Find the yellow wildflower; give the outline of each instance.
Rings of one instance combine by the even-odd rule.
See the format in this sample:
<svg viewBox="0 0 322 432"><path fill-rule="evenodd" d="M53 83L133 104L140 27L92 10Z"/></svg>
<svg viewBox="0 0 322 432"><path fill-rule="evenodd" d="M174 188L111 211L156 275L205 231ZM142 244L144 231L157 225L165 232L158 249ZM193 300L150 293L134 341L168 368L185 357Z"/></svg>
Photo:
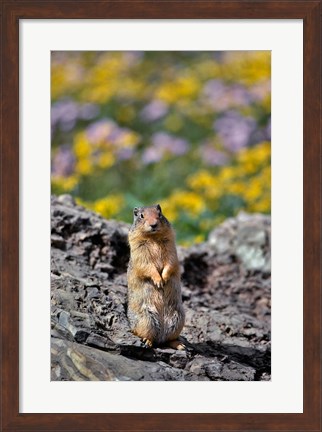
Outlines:
<svg viewBox="0 0 322 432"><path fill-rule="evenodd" d="M200 214L204 210L205 206L204 202L202 198L199 194L192 192L177 190L169 198L172 203L174 203L177 209L184 211L193 216Z"/></svg>
<svg viewBox="0 0 322 432"><path fill-rule="evenodd" d="M113 154L109 151L105 152L106 153L101 154L98 160L98 166L101 168L107 168L111 167L114 163L115 162L115 158Z"/></svg>
<svg viewBox="0 0 322 432"><path fill-rule="evenodd" d="M136 133L132 131L128 131L122 135L122 138L121 145L125 147L130 147L130 148L134 146L139 142L140 138L139 134Z"/></svg>
<svg viewBox="0 0 322 432"><path fill-rule="evenodd" d="M215 78L219 76L220 72L220 65L214 60L206 59L195 66L197 72L201 79L206 79Z"/></svg>
<svg viewBox="0 0 322 432"><path fill-rule="evenodd" d="M160 206L161 204L162 211L166 217L170 222L174 222L178 217L178 211L170 200L171 199L168 199L164 200L159 200Z"/></svg>
<svg viewBox="0 0 322 432"><path fill-rule="evenodd" d="M262 143L257 145L252 149L254 157L258 163L264 162L268 162L270 160L271 154L271 146L269 142L264 142Z"/></svg>
<svg viewBox="0 0 322 432"><path fill-rule="evenodd" d="M250 180L247 184L247 186L243 192L243 196L247 202L251 202L250 203L254 201L261 196L262 192L262 188L260 183L257 178L253 178L255 179L250 179Z"/></svg>
<svg viewBox="0 0 322 432"><path fill-rule="evenodd" d="M77 161L75 167L75 171L79 174L83 175L87 175L91 173L92 172L94 167L90 160L91 159L81 159Z"/></svg>
<svg viewBox="0 0 322 432"><path fill-rule="evenodd" d="M156 98L164 101L168 103L174 103L177 101L181 102L183 98L191 99L195 97L199 89L200 84L197 79L191 76L183 76L172 82L165 82L160 86L156 92Z"/></svg>
<svg viewBox="0 0 322 432"><path fill-rule="evenodd" d="M271 55L270 51L254 51L246 54L243 52L239 53L233 52L226 54L226 62L222 66L222 73L225 78L229 80L233 80L248 85L252 85L257 82L269 79L271 75Z"/></svg>
<svg viewBox="0 0 322 432"><path fill-rule="evenodd" d="M124 204L124 199L122 195L118 194L112 194L100 199L99 199L92 203L87 203L87 206L107 219L113 217L119 213Z"/></svg>
<svg viewBox="0 0 322 432"><path fill-rule="evenodd" d="M73 190L77 185L79 181L79 177L76 175L72 175L67 177L56 176L52 176L52 186L62 192L69 192Z"/></svg>
<svg viewBox="0 0 322 432"><path fill-rule="evenodd" d="M92 150L91 145L88 140L85 133L81 132L76 135L74 141L74 152L77 158L82 158L89 157L91 153Z"/></svg>
<svg viewBox="0 0 322 432"><path fill-rule="evenodd" d="M121 80L118 83L117 90L115 93L119 96L123 96L127 98L132 98L141 97L145 89L145 85L144 80L134 79L129 77L123 76Z"/></svg>
<svg viewBox="0 0 322 432"><path fill-rule="evenodd" d="M254 160L250 159L245 162L244 162L243 166L244 174L246 175L250 175L256 173L258 169L258 166Z"/></svg>
<svg viewBox="0 0 322 432"><path fill-rule="evenodd" d="M233 182L235 183L230 183L226 188L226 192L230 194L237 195L243 195L244 192L247 187L247 185L241 182Z"/></svg>
<svg viewBox="0 0 322 432"><path fill-rule="evenodd" d="M230 180L235 177L235 171L234 167L230 166L228 166L223 168L222 168L219 174L219 177L220 181L225 181Z"/></svg>
<svg viewBox="0 0 322 432"><path fill-rule="evenodd" d="M250 203L247 209L248 211L264 213L270 213L271 203L270 197L268 197L266 196L256 202Z"/></svg>
<svg viewBox="0 0 322 432"><path fill-rule="evenodd" d="M115 85L112 85L112 82L107 83L109 84L105 83L97 85L92 85L80 90L80 95L81 99L86 101L88 102L99 103L101 104L107 102L112 96L114 91Z"/></svg>
<svg viewBox="0 0 322 432"><path fill-rule="evenodd" d="M216 177L208 172L207 170L201 170L196 173L188 177L186 181L187 185L193 189L196 190L204 189L205 188L214 187L218 186L218 181Z"/></svg>
<svg viewBox="0 0 322 432"><path fill-rule="evenodd" d="M200 243L204 241L205 239L205 238L204 234L198 234L198 235L194 237L194 243Z"/></svg>

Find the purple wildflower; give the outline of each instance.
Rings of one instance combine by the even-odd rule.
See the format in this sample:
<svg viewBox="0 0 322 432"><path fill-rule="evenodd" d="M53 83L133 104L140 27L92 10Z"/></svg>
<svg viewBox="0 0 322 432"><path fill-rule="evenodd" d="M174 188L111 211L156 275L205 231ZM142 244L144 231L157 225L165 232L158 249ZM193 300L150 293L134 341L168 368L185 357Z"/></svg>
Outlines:
<svg viewBox="0 0 322 432"><path fill-rule="evenodd" d="M265 139L270 141L271 139L271 118L270 118L265 129Z"/></svg>
<svg viewBox="0 0 322 432"><path fill-rule="evenodd" d="M51 123L53 128L59 126L62 131L68 131L72 130L75 125L78 113L78 107L76 103L70 100L66 100L55 103L52 107L51 112Z"/></svg>
<svg viewBox="0 0 322 432"><path fill-rule="evenodd" d="M154 146L151 146L144 150L142 157L142 160L144 164L148 164L158 162L162 159L163 155L163 153L161 149Z"/></svg>
<svg viewBox="0 0 322 432"><path fill-rule="evenodd" d="M254 99L251 93L244 86L237 84L232 86L231 87L229 91L229 97L231 101L231 105L234 106L246 106L248 105L254 101Z"/></svg>
<svg viewBox="0 0 322 432"><path fill-rule="evenodd" d="M168 109L167 105L163 102L159 100L154 100L145 106L142 110L140 114L140 116L143 120L148 122L157 120L164 116L168 111Z"/></svg>
<svg viewBox="0 0 322 432"><path fill-rule="evenodd" d="M90 120L98 116L99 112L99 109L97 105L95 104L87 103L79 107L79 117L84 120Z"/></svg>
<svg viewBox="0 0 322 432"><path fill-rule="evenodd" d="M215 131L221 139L224 145L228 150L232 152L236 152L249 144L251 135L255 131L256 127L256 122L253 118L241 116L238 112L234 111L228 111L226 114L215 121L214 126Z"/></svg>
<svg viewBox="0 0 322 432"><path fill-rule="evenodd" d="M70 175L74 172L75 162L75 158L74 154L70 148L70 147L66 145L61 145L58 149L54 155L52 161L52 172L54 175L66 177Z"/></svg>
<svg viewBox="0 0 322 432"><path fill-rule="evenodd" d="M185 154L189 147L188 143L185 139L178 137L173 136L165 132L157 132L152 136L152 140L153 146L161 148L164 152L168 151L168 152L176 155L180 155Z"/></svg>
<svg viewBox="0 0 322 432"><path fill-rule="evenodd" d="M132 148L119 148L116 153L117 155L118 160L126 160L131 159L134 153L134 149Z"/></svg>
<svg viewBox="0 0 322 432"><path fill-rule="evenodd" d="M272 81L268 80L256 84L251 87L250 91L255 101L262 102L266 97L270 95L271 89L271 82Z"/></svg>
<svg viewBox="0 0 322 432"><path fill-rule="evenodd" d="M216 111L224 111L231 107L240 106L245 106L250 104L254 99L253 95L244 87L238 84L231 86L226 86L222 81L213 79L215 80L209 80L205 85L203 89L203 96L208 104Z"/></svg>
<svg viewBox="0 0 322 432"><path fill-rule="evenodd" d="M201 146L200 151L202 160L207 164L213 166L221 166L227 164L228 160L229 160L228 156L224 153L216 150L210 145L212 144L205 144Z"/></svg>
<svg viewBox="0 0 322 432"><path fill-rule="evenodd" d="M96 143L107 140L112 131L116 126L114 122L108 119L102 119L91 124L91 125L87 127L86 132L88 138L90 142Z"/></svg>
<svg viewBox="0 0 322 432"><path fill-rule="evenodd" d="M144 52L140 51L126 51L124 52L123 53L123 57L127 63L128 65L133 66L137 64L141 61L144 56Z"/></svg>
<svg viewBox="0 0 322 432"><path fill-rule="evenodd" d="M86 104L80 105L75 102L71 100L63 100L57 102L52 105L51 112L51 120L52 132L55 128L59 127L62 131L67 132L73 129L76 123L77 119L81 119L88 120L93 118L98 115L99 111L97 105L91 104Z"/></svg>
<svg viewBox="0 0 322 432"><path fill-rule="evenodd" d="M165 132L158 132L152 135L152 145L146 149L143 153L142 158L143 163L147 164L160 161L166 154L175 155L179 156L184 154L187 152L189 145L185 139L178 137L173 136Z"/></svg>
<svg viewBox="0 0 322 432"><path fill-rule="evenodd" d="M205 85L203 89L203 94L205 98L211 107L216 110L223 110L227 108L227 101L224 94L227 94L227 88L221 80L217 80L213 79L208 81Z"/></svg>

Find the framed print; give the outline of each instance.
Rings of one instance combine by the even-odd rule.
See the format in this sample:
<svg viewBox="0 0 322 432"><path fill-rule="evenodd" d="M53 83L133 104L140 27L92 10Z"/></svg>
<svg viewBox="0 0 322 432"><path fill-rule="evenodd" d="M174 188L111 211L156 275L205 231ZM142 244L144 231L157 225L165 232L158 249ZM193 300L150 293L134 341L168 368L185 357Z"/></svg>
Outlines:
<svg viewBox="0 0 322 432"><path fill-rule="evenodd" d="M2 431L25 430L320 430L320 323L321 97L321 1L217 1L53 2L7 1L2 3L2 99L1 184L2 294L1 298L2 346ZM178 234L174 241L168 218Z"/></svg>

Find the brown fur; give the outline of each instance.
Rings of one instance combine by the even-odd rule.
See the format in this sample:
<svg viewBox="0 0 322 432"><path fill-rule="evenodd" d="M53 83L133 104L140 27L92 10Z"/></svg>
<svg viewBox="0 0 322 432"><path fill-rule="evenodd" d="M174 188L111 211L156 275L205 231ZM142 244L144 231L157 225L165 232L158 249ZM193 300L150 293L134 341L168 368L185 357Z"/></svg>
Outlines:
<svg viewBox="0 0 322 432"><path fill-rule="evenodd" d="M128 271L128 316L133 333L143 339L147 346L163 343L170 341L176 341L184 325L184 314L181 297L180 270L175 243L175 234L169 222L162 214L160 206L134 208L134 222L129 233L129 240L131 255ZM171 344L180 348L179 344Z"/></svg>

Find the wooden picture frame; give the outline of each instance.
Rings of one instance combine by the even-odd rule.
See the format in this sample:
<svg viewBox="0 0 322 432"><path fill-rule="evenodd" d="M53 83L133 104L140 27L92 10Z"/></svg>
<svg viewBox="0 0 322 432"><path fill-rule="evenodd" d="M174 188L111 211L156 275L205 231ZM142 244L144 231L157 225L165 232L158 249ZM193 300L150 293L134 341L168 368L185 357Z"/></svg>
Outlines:
<svg viewBox="0 0 322 432"><path fill-rule="evenodd" d="M2 417L1 431L38 431L53 430L76 431L115 431L124 430L149 431L153 430L164 431L206 431L211 430L244 431L321 431L320 381L321 375L320 365L321 305L320 301L321 259L321 77L321 0L226 1L152 0L117 1L113 0L89 1L61 0L25 1L2 0L1 39L2 43L1 64L1 124L2 128L1 141L1 241L2 245L1 266L2 377L1 384L2 395L1 404ZM304 32L304 239L304 412L300 414L192 414L34 414L19 414L19 19L68 19L267 19L303 19Z"/></svg>

